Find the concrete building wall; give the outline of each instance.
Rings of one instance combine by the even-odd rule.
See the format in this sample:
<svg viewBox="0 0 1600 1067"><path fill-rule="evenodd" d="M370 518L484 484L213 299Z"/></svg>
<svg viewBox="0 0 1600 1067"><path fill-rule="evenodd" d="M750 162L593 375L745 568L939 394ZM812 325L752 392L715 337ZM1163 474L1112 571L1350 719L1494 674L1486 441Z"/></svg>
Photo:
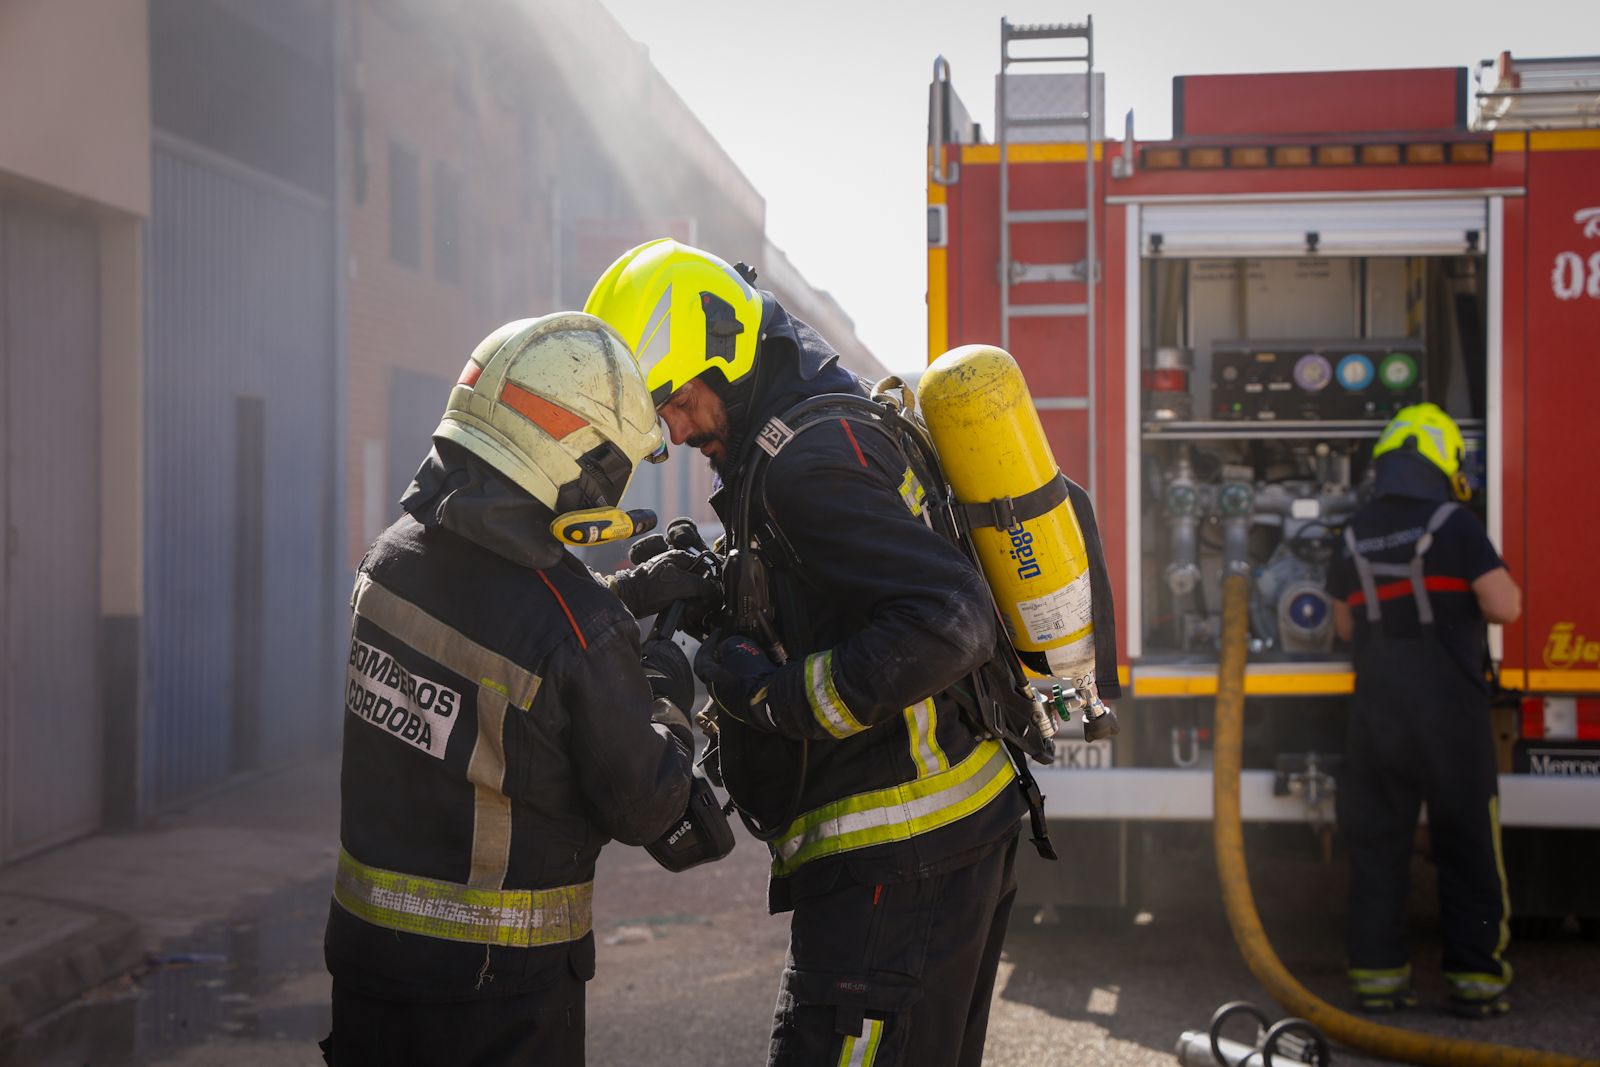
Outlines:
<svg viewBox="0 0 1600 1067"><path fill-rule="evenodd" d="M66 757L104 768L104 781L88 785L99 795L102 824L125 824L134 820L132 760L100 759L101 753L131 752L139 715L142 524L142 228L151 200L151 142L147 7L146 0L8 0L0 5L0 197L67 213L92 227L98 235L97 270L90 307L97 307L99 425L96 470L82 472L99 484L98 576L100 625L93 650L100 729L73 742L98 749Z"/></svg>
<svg viewBox="0 0 1600 1067"><path fill-rule="evenodd" d="M148 213L150 197L148 64L146 47L146 3L138 0L8 0L0 6L0 100L9 104L0 108L0 170L46 187L136 216Z"/></svg>

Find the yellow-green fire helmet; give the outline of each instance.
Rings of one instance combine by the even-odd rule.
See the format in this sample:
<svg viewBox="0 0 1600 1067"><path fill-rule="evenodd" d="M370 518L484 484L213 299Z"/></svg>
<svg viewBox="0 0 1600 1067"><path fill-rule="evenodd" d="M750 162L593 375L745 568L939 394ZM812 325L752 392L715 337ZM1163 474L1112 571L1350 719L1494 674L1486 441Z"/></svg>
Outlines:
<svg viewBox="0 0 1600 1067"><path fill-rule="evenodd" d="M1448 479L1456 496L1464 500L1471 494L1461 469L1465 453L1464 438L1456 422L1434 403L1426 402L1402 408L1388 423L1373 449L1373 460L1403 448L1409 441L1417 453L1438 468Z"/></svg>
<svg viewBox="0 0 1600 1067"><path fill-rule="evenodd" d="M451 441L478 457L557 513L618 504L637 463L663 460L666 452L659 420L631 351L619 335L597 317L575 312L562 312L511 322L493 332L475 348L454 388L434 437Z"/></svg>
<svg viewBox="0 0 1600 1067"><path fill-rule="evenodd" d="M762 296L727 262L705 251L665 238L639 245L616 260L594 286L584 310L613 326L636 354L653 402L659 406L675 391L708 371L718 371L730 385L753 372L763 310Z"/></svg>
<svg viewBox="0 0 1600 1067"><path fill-rule="evenodd" d="M1452 418L1435 404L1428 402L1402 408L1388 423L1373 449L1373 459L1402 447L1407 440L1414 440L1416 451L1435 465L1447 476L1453 476L1459 471L1464 457L1464 440L1459 428Z"/></svg>

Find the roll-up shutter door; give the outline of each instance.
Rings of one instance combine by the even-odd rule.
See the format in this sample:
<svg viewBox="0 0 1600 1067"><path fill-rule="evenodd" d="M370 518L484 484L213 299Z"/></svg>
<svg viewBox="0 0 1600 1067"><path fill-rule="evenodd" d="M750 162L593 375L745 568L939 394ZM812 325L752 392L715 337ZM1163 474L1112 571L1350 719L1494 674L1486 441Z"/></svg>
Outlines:
<svg viewBox="0 0 1600 1067"><path fill-rule="evenodd" d="M1487 232L1486 202L1481 198L1421 198L1398 200L1260 201L1217 203L1144 204L1141 211L1141 246L1144 256L1183 257L1325 255L1329 256L1456 255L1483 251Z"/></svg>

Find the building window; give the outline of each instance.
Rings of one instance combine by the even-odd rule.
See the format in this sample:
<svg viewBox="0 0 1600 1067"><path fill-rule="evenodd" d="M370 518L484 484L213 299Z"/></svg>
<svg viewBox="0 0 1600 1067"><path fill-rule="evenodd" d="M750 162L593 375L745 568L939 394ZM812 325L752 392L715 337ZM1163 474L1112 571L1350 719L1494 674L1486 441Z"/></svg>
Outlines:
<svg viewBox="0 0 1600 1067"><path fill-rule="evenodd" d="M390 140L388 150L388 176L390 255L394 262L414 268L420 268L420 179L418 159L416 153Z"/></svg>
<svg viewBox="0 0 1600 1067"><path fill-rule="evenodd" d="M433 200L434 272L439 280L458 285L461 278L461 179L441 161L434 166L432 195Z"/></svg>

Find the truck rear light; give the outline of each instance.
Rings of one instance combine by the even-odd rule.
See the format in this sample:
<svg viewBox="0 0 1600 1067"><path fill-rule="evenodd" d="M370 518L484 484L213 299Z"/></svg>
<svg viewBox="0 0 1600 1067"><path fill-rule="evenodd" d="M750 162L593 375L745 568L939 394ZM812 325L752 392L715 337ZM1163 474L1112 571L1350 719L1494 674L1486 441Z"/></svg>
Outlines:
<svg viewBox="0 0 1600 1067"><path fill-rule="evenodd" d="M1269 163L1268 148L1257 146L1231 148L1229 157L1232 167L1266 167Z"/></svg>
<svg viewBox="0 0 1600 1067"><path fill-rule="evenodd" d="M1520 710L1520 737L1527 739L1600 741L1600 698L1570 697L1524 697Z"/></svg>
<svg viewBox="0 0 1600 1067"><path fill-rule="evenodd" d="M1519 728L1519 737L1526 739L1541 739L1545 736L1544 713L1544 699L1539 697L1524 697L1520 705Z"/></svg>
<svg viewBox="0 0 1600 1067"><path fill-rule="evenodd" d="M1576 698L1577 737L1581 740L1600 740L1600 698Z"/></svg>
<svg viewBox="0 0 1600 1067"><path fill-rule="evenodd" d="M1400 163L1400 146L1393 144L1370 144L1361 146L1360 151L1360 156L1362 164L1377 165L1391 165Z"/></svg>
<svg viewBox="0 0 1600 1067"><path fill-rule="evenodd" d="M1223 167L1226 161L1225 150L1217 147L1189 148L1186 153L1186 164L1192 169L1214 169Z"/></svg>
<svg viewBox="0 0 1600 1067"><path fill-rule="evenodd" d="M1323 145L1316 148L1316 161L1318 165L1346 166L1356 164L1356 147L1349 145Z"/></svg>
<svg viewBox="0 0 1600 1067"><path fill-rule="evenodd" d="M1312 151L1309 146L1281 146L1273 149L1273 161L1275 166L1310 166L1313 160Z"/></svg>
<svg viewBox="0 0 1600 1067"><path fill-rule="evenodd" d="M1449 146L1450 161L1454 163L1489 163L1491 156L1491 145L1487 142L1456 142Z"/></svg>

